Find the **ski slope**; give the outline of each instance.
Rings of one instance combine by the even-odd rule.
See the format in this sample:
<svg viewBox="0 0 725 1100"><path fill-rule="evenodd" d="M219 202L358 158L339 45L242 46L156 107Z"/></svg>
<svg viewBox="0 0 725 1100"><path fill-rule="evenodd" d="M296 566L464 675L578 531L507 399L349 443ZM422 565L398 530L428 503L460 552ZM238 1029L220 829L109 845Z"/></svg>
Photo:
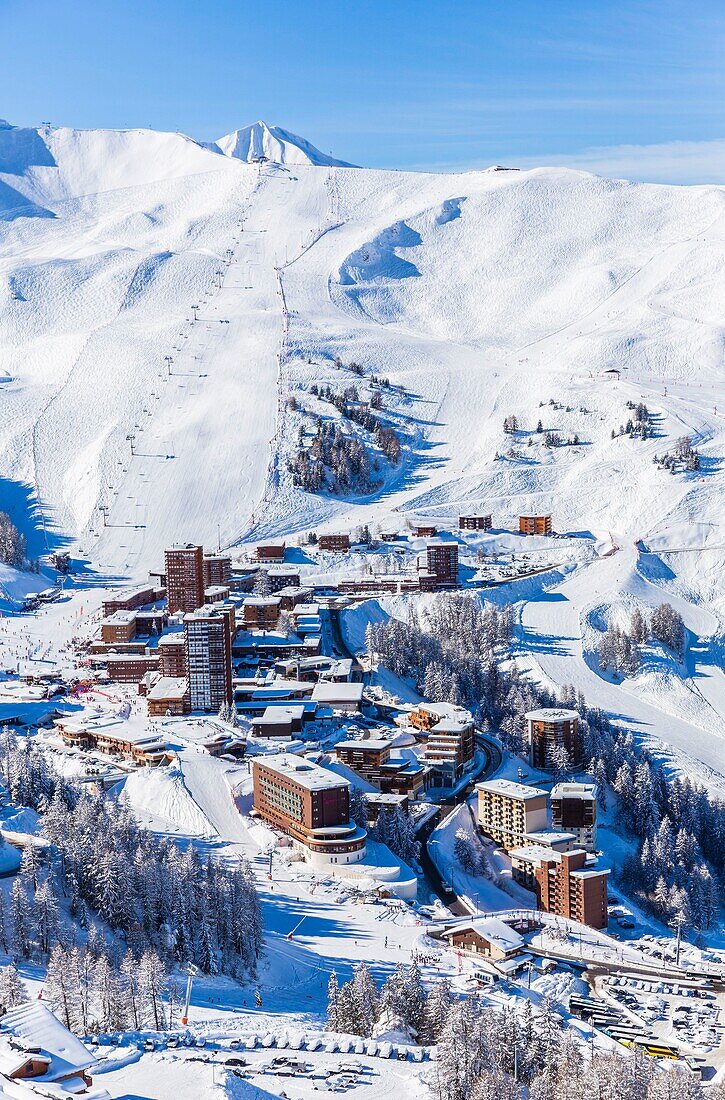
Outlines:
<svg viewBox="0 0 725 1100"><path fill-rule="evenodd" d="M523 636L553 632L572 640L569 656L536 648L530 663L551 683L571 682L679 755L698 762L698 776L725 771L722 742L723 539L720 529L724 427L722 288L725 265L723 188L638 185L561 169L486 171L449 176L346 168L288 131L258 123L209 144L158 132L0 128L0 503L27 528L32 553L68 542L103 580L139 578L160 564L164 547L181 539L228 547L259 537L368 523L400 526L407 515L427 515L449 528L461 510L491 510L500 529L513 526L520 511L552 511L555 528L621 552L564 582L562 603L534 598L522 609ZM310 384L349 385L355 376L334 369L335 356L390 379L400 390L385 392L385 414L403 439L403 460L368 497L310 496L294 486L287 464L314 407ZM694 647L679 703L673 691L653 699L651 684L607 684L588 663L585 643L589 603L683 601ZM702 455L700 472L670 476L652 461L686 433ZM645 442L613 435L641 399L653 412L654 435ZM534 431L537 421L580 445L545 449ZM634 583L630 548L639 539L648 551L634 569L653 591ZM501 429L510 414L523 428L514 442Z"/></svg>

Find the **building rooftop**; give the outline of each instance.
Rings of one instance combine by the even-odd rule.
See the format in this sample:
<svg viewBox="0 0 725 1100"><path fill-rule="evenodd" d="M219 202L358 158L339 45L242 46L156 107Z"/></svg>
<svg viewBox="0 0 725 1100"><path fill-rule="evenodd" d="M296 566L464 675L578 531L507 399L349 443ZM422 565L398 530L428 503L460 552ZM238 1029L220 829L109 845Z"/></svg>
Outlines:
<svg viewBox="0 0 725 1100"><path fill-rule="evenodd" d="M520 801L527 801L536 798L546 797L546 792L541 789L504 779L496 779L476 784L477 790L503 796Z"/></svg>
<svg viewBox="0 0 725 1100"><path fill-rule="evenodd" d="M136 619L138 614L137 610L128 610L120 609L115 611L110 615L103 619L102 625L123 625L133 623Z"/></svg>
<svg viewBox="0 0 725 1100"><path fill-rule="evenodd" d="M550 847L555 844L560 843L576 841L576 835L572 833L568 832L551 829L545 829L525 833L525 840L532 846Z"/></svg>
<svg viewBox="0 0 725 1100"><path fill-rule="evenodd" d="M171 677L160 677L155 683L148 693L147 698L150 701L181 700L185 697L188 692L188 683L185 678Z"/></svg>
<svg viewBox="0 0 725 1100"><path fill-rule="evenodd" d="M560 708L543 708L536 710L525 713L525 718L528 720L548 722L563 721L569 721L580 718L578 712L572 709Z"/></svg>
<svg viewBox="0 0 725 1100"><path fill-rule="evenodd" d="M297 756L284 754L275 755L258 758L253 761L254 765L262 766L288 778L306 789L313 791L343 787L349 788L350 782L338 774Z"/></svg>
<svg viewBox="0 0 725 1100"><path fill-rule="evenodd" d="M523 947L524 941L521 935L499 918L493 917L483 917L458 924L447 929L445 933L446 936L459 932L471 930L475 932L492 944L507 952L518 950Z"/></svg>
<svg viewBox="0 0 725 1100"><path fill-rule="evenodd" d="M353 750L366 749L374 751L381 751L391 746L392 742L388 739L370 739L352 739L340 741L334 746L335 750Z"/></svg>
<svg viewBox="0 0 725 1100"><path fill-rule="evenodd" d="M325 681L316 684L313 689L311 697L316 702L333 705L338 702L346 704L355 703L359 704L362 700L363 688L363 683L338 683Z"/></svg>
<svg viewBox="0 0 725 1100"><path fill-rule="evenodd" d="M255 596L251 597L247 597L243 600L242 607L250 606L261 607L267 607L271 606L278 607L280 603L280 599L279 596Z"/></svg>
<svg viewBox="0 0 725 1100"><path fill-rule="evenodd" d="M34 1050L50 1062L48 1071L39 1077L33 1079L34 1082L49 1082L71 1077L92 1066L97 1060L76 1037L68 1031L45 1005L35 1000L10 1009L0 1020L0 1044L4 1050L12 1055L12 1047L27 1052L28 1057Z"/></svg>
<svg viewBox="0 0 725 1100"><path fill-rule="evenodd" d="M555 785L551 791L551 798L558 798L587 799L589 800L596 799L598 791L597 785L593 783L583 783L563 782Z"/></svg>
<svg viewBox="0 0 725 1100"><path fill-rule="evenodd" d="M265 710L263 715L251 719L254 725L278 724L287 721L302 720L306 708L301 704L298 705L282 705L268 706Z"/></svg>
<svg viewBox="0 0 725 1100"><path fill-rule="evenodd" d="M472 716L470 712L464 708L447 702L422 702L417 709L426 713L432 714L440 719L453 719L463 723L468 724L472 721Z"/></svg>

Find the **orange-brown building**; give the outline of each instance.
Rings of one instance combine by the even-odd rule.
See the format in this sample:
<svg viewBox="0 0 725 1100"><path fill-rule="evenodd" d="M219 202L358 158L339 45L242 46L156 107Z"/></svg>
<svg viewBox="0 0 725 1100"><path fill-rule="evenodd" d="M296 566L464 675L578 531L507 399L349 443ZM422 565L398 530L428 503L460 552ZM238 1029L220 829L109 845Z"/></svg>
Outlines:
<svg viewBox="0 0 725 1100"><path fill-rule="evenodd" d="M103 601L102 610L104 617L110 616L116 611L121 610L130 611L154 602L162 597L163 591L147 585L123 592L107 600Z"/></svg>
<svg viewBox="0 0 725 1100"><path fill-rule="evenodd" d="M170 614L178 612L192 612L204 603L203 547L191 544L175 546L165 551L165 564L168 607Z"/></svg>
<svg viewBox="0 0 725 1100"><path fill-rule="evenodd" d="M149 716L181 716L191 712L188 680L182 677L173 677L161 676L147 693L147 704Z"/></svg>
<svg viewBox="0 0 725 1100"><path fill-rule="evenodd" d="M257 562L284 562L286 547L284 541L274 541L257 545L254 557Z"/></svg>
<svg viewBox="0 0 725 1100"><path fill-rule="evenodd" d="M137 630L137 610L116 610L102 621L101 628L101 637L104 644L125 643L129 642L135 637Z"/></svg>
<svg viewBox="0 0 725 1100"><path fill-rule="evenodd" d="M280 598L276 596L260 597L249 597L244 600L242 606L242 624L245 629L263 629L270 630L275 627L279 618L280 608Z"/></svg>
<svg viewBox="0 0 725 1100"><path fill-rule="evenodd" d="M185 637L183 631L176 631L172 633L162 635L159 639L157 645L157 651L159 659L159 671L162 677L170 677L175 678L184 677L186 672L185 647Z"/></svg>
<svg viewBox="0 0 725 1100"><path fill-rule="evenodd" d="M281 754L253 760L254 808L261 817L302 846L310 862L340 864L357 862L365 856L367 834L350 820L349 782L333 772L296 756Z"/></svg>
<svg viewBox="0 0 725 1100"><path fill-rule="evenodd" d="M202 563L202 574L204 587L207 588L213 586L228 586L231 578L231 559L224 555L209 553L204 553Z"/></svg>
<svg viewBox="0 0 725 1100"><path fill-rule="evenodd" d="M564 708L543 708L529 712L525 716L527 728L530 761L534 767L546 770L556 770L560 765L558 757L561 750L565 750L568 758L568 766L572 769L580 768L582 761L582 743L579 725L579 716L576 711Z"/></svg>
<svg viewBox="0 0 725 1100"><path fill-rule="evenodd" d="M437 534L437 527L434 525L426 524L422 524L413 527L413 536L419 538L434 538Z"/></svg>
<svg viewBox="0 0 725 1100"><path fill-rule="evenodd" d="M550 514L548 515L519 515L519 532L524 535L550 535L552 532L552 518Z"/></svg>
<svg viewBox="0 0 725 1100"><path fill-rule="evenodd" d="M157 655L148 653L143 654L110 652L107 656L105 663L110 681L133 683L139 683L147 672L158 671L159 659Z"/></svg>
<svg viewBox="0 0 725 1100"><path fill-rule="evenodd" d="M539 854L533 857L536 895L539 907L545 911L574 920L597 929L605 929L608 923L607 902L607 883L609 871L605 869L599 870L592 865L592 860L582 848L566 852L557 852L543 847Z"/></svg>

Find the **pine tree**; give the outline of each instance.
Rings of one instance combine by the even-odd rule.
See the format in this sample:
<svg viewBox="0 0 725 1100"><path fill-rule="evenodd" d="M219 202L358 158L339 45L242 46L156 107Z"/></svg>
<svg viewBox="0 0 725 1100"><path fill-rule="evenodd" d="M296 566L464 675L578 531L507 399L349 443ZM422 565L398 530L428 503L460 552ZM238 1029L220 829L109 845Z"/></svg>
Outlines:
<svg viewBox="0 0 725 1100"><path fill-rule="evenodd" d="M16 951L23 957L29 957L31 950L32 918L32 911L29 900L21 880L18 876L14 881L11 890L11 918L13 939Z"/></svg>
<svg viewBox="0 0 725 1100"><path fill-rule="evenodd" d="M106 955L101 955L95 962L93 968L93 991L95 1000L98 1006L98 1024L100 1029L112 1031L123 1029L125 1023L123 995L123 987L118 974L114 969Z"/></svg>
<svg viewBox="0 0 725 1100"><path fill-rule="evenodd" d="M444 978L434 984L426 1002L423 1021L422 1034L425 1041L431 1044L438 1041L453 1004L453 998L448 980Z"/></svg>
<svg viewBox="0 0 725 1100"><path fill-rule="evenodd" d="M339 987L336 973L333 969L328 982L327 991L327 1026L330 1031L339 1031Z"/></svg>
<svg viewBox="0 0 725 1100"><path fill-rule="evenodd" d="M4 1013L29 999L26 987L19 974L15 962L0 968L0 1015Z"/></svg>
<svg viewBox="0 0 725 1100"><path fill-rule="evenodd" d="M80 992L77 982L77 975L70 956L61 945L56 945L49 956L45 985L45 999L67 1029L72 1031L80 1027L81 1016L80 1007Z"/></svg>
<svg viewBox="0 0 725 1100"><path fill-rule="evenodd" d="M369 970L364 961L355 965L353 973L352 991L360 1028L360 1034L365 1037L370 1037L377 1016L378 1000L378 992Z"/></svg>
<svg viewBox="0 0 725 1100"><path fill-rule="evenodd" d="M44 954L49 951L51 943L57 939L59 926L59 918L58 903L51 880L47 880L37 888L34 905L35 919L40 949Z"/></svg>
<svg viewBox="0 0 725 1100"><path fill-rule="evenodd" d="M138 999L141 1019L157 1030L165 1029L165 1019L163 997L166 980L166 971L164 965L155 950L149 949L143 952L138 964Z"/></svg>

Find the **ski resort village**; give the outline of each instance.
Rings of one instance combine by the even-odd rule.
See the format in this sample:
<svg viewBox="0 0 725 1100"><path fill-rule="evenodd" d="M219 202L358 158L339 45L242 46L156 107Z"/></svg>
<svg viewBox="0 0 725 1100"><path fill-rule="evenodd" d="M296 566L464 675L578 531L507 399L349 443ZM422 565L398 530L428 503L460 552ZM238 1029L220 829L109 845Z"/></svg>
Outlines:
<svg viewBox="0 0 725 1100"><path fill-rule="evenodd" d="M723 286L725 193L721 187L635 184L568 169L495 168L452 175L353 168L282 129L258 123L211 142L150 130L28 129L0 122L0 1097L298 1100L329 1097L453 1100L721 1100L725 1095L725 632Z"/></svg>

